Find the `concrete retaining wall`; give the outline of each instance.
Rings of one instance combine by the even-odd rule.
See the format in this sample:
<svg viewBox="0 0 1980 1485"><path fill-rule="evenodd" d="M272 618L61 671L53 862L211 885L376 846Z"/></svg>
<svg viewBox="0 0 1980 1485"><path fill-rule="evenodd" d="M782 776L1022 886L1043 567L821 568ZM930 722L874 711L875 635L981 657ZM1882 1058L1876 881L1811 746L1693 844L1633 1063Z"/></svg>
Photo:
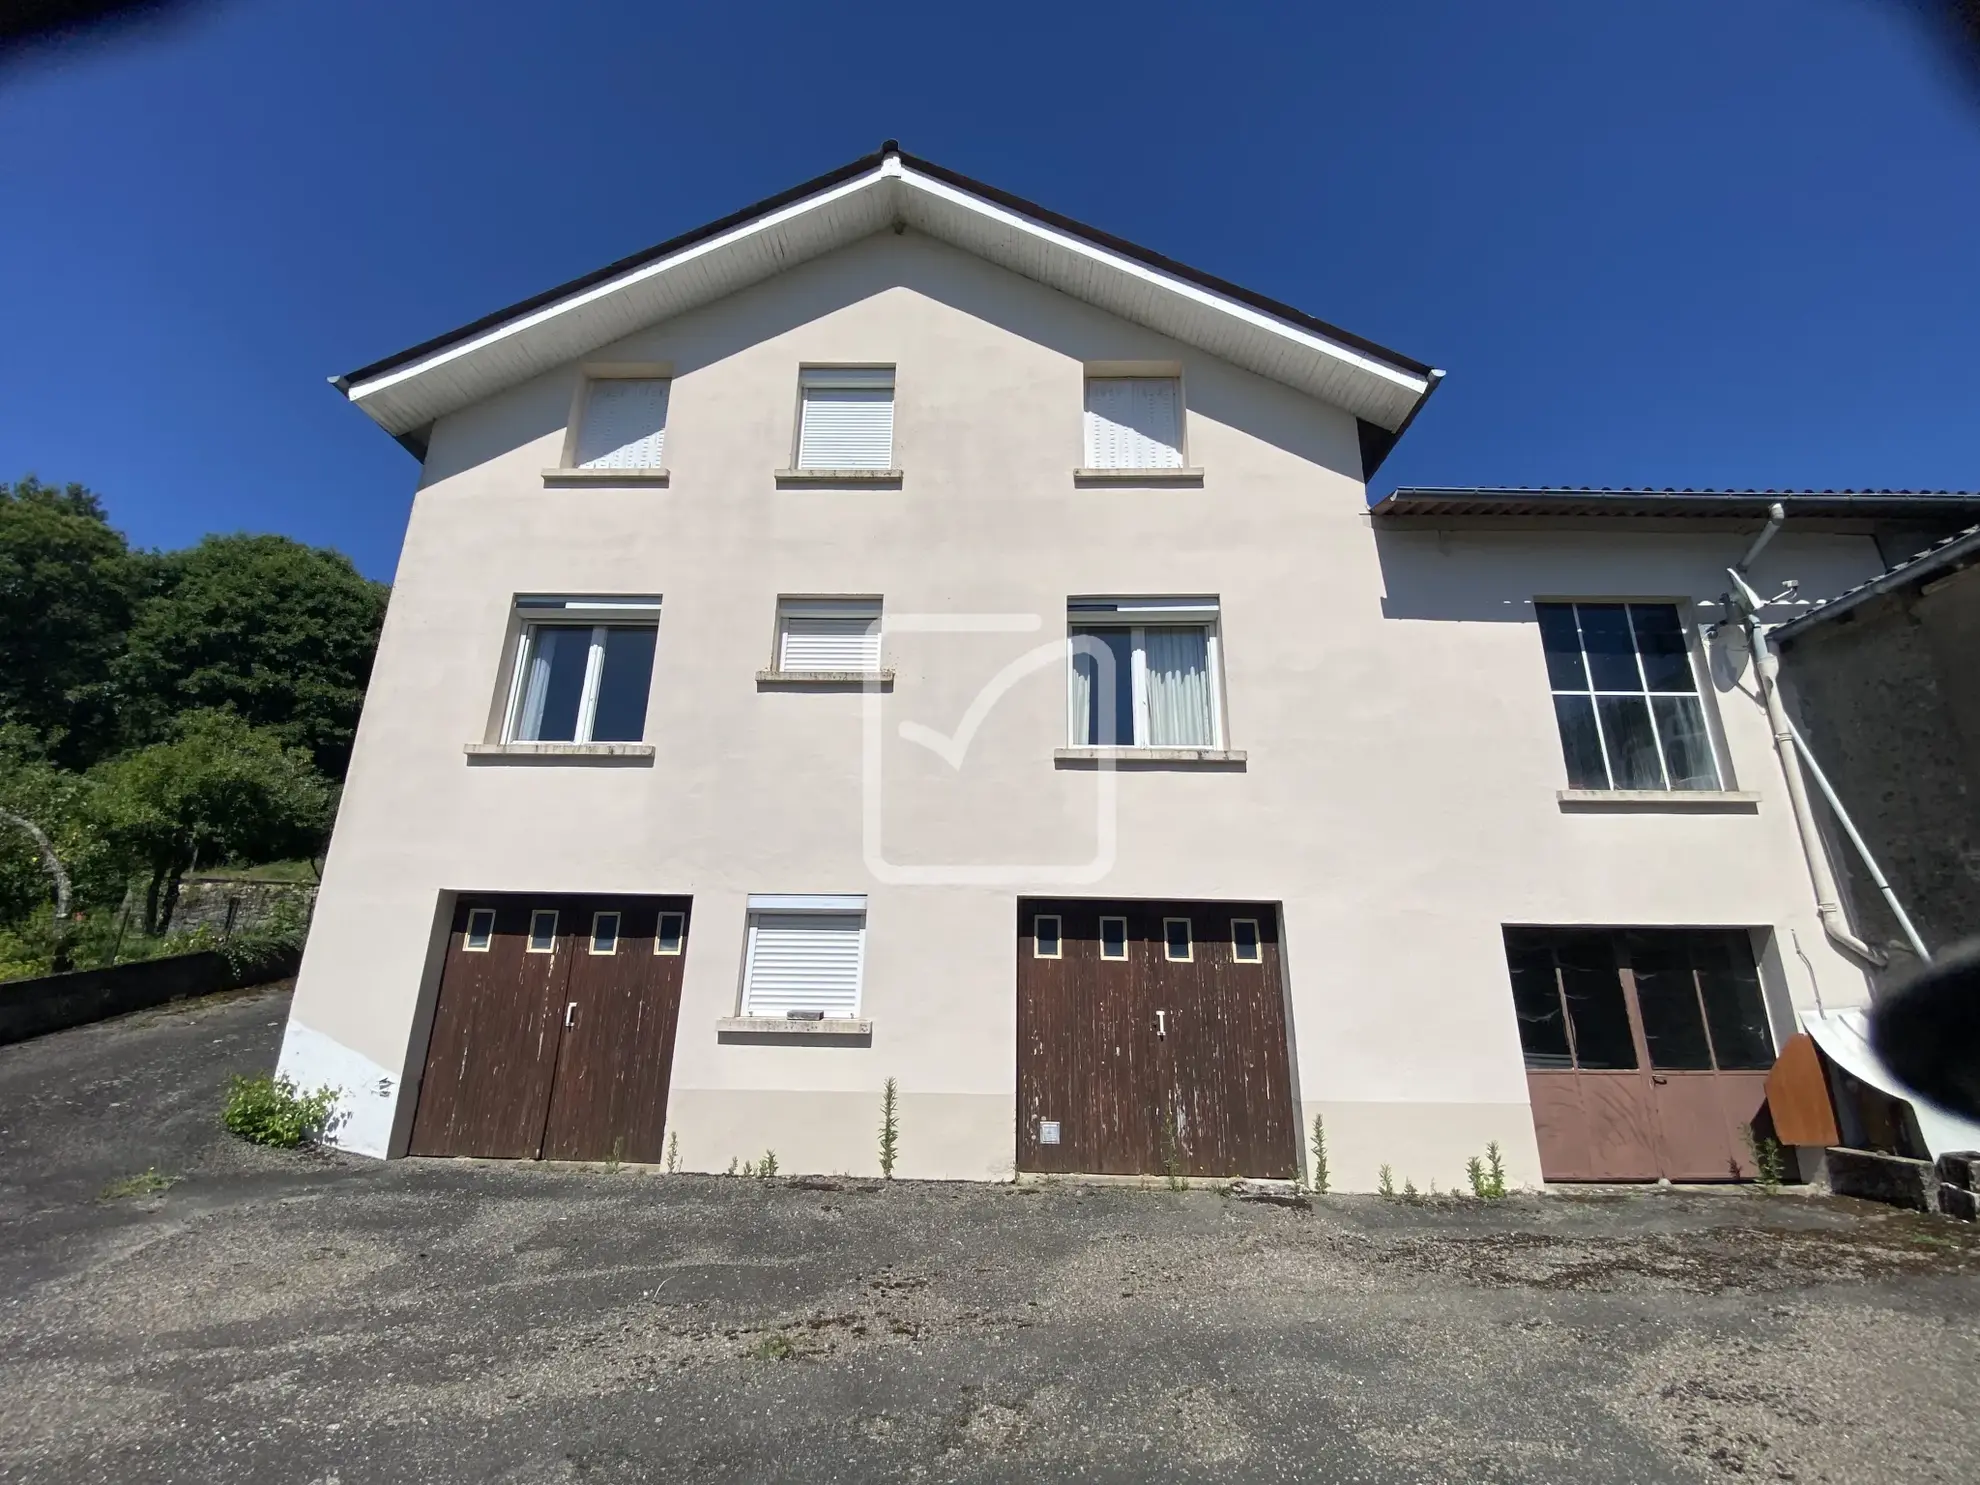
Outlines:
<svg viewBox="0 0 1980 1485"><path fill-rule="evenodd" d="M0 1045L180 1000L293 976L300 956L292 951L237 973L220 953L207 951L93 970L78 971L0 984Z"/></svg>

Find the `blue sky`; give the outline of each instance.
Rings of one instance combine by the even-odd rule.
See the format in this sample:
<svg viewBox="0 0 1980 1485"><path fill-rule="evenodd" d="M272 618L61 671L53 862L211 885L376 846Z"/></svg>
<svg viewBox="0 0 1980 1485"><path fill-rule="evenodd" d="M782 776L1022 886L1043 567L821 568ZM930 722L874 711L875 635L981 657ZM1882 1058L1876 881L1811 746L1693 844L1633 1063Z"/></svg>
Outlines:
<svg viewBox="0 0 1980 1485"><path fill-rule="evenodd" d="M1658 4L1195 5L527 5L505 0L220 0L183 22L0 67L0 473L89 483L139 544L177 546L208 531L273 530L346 549L369 574L390 577L416 474L415 464L324 380L870 151L885 139L1449 368L1449 379L1378 482L1974 488L1980 474L1980 109L1893 0L1664 0Z"/></svg>

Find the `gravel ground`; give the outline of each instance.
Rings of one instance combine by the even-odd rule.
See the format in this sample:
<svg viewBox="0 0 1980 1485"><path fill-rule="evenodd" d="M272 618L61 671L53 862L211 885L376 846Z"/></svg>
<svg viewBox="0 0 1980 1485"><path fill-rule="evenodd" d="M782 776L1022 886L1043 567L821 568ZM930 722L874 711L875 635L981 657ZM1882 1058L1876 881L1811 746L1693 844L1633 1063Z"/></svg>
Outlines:
<svg viewBox="0 0 1980 1485"><path fill-rule="evenodd" d="M655 1172L275 1154L234 1143L214 1122L226 1074L270 1066L287 999L264 990L0 1048L0 1479L149 1481L1139 1479L1393 1481L1969 1481L1980 1476L1980 1234L1949 1221L1810 1196L1680 1192L1516 1197L1495 1205L1326 1198L1307 1211L1236 1200L1219 1192L666 1177ZM151 1169L174 1182L161 1192L105 1197L108 1184Z"/></svg>

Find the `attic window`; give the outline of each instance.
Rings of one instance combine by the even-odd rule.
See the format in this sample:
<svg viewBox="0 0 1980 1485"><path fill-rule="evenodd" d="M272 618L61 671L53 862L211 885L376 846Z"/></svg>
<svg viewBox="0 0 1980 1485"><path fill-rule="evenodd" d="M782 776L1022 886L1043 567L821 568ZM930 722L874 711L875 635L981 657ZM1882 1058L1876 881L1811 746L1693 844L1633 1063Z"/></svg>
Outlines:
<svg viewBox="0 0 1980 1485"><path fill-rule="evenodd" d="M894 369L886 368L811 368L801 372L801 404L796 464L802 470L888 470L894 466Z"/></svg>
<svg viewBox="0 0 1980 1485"><path fill-rule="evenodd" d="M1178 377L1090 377L1086 384L1085 433L1085 460L1087 468L1141 470L1182 468L1182 397Z"/></svg>
<svg viewBox="0 0 1980 1485"><path fill-rule="evenodd" d="M611 377L588 381L575 450L575 466L586 469L663 469L664 442L670 382L663 378Z"/></svg>

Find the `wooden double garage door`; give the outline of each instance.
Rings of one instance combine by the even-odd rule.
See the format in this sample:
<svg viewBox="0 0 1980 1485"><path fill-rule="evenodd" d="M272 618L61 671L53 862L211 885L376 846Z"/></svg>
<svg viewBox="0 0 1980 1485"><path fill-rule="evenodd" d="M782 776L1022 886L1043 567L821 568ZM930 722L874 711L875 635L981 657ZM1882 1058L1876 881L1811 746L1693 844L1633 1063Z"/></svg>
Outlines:
<svg viewBox="0 0 1980 1485"><path fill-rule="evenodd" d="M662 1159L666 1106L691 907L687 898L511 895L461 897L454 912L408 1151L415 1155L657 1162Z"/></svg>
<svg viewBox="0 0 1980 1485"><path fill-rule="evenodd" d="M1288 1178L1295 1174L1297 1157L1277 910L1272 904L1027 899L1018 911L1018 1169L1030 1172Z"/></svg>
<svg viewBox="0 0 1980 1485"><path fill-rule="evenodd" d="M1547 1180L1726 1181L1752 1177L1753 1123L1761 1110L1775 1050L1750 936L1745 929L1579 929L1507 927L1504 935L1543 1175Z"/></svg>

